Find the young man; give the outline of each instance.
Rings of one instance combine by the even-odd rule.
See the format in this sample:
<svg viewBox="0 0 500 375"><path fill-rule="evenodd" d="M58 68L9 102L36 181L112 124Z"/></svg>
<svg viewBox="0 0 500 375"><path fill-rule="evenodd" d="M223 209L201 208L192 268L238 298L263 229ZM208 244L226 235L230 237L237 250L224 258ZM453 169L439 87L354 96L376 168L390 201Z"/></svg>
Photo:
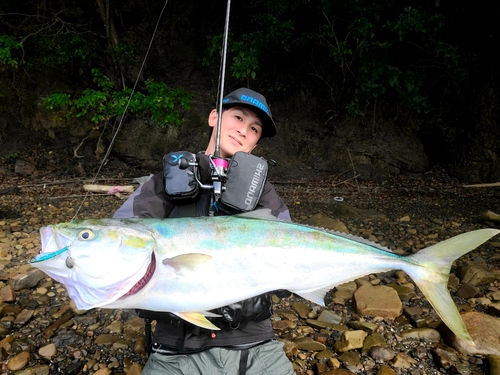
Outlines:
<svg viewBox="0 0 500 375"><path fill-rule="evenodd" d="M290 375L294 374L291 364L285 355L281 343L277 341L269 319L272 314L272 303L270 293L219 308L214 312L221 316L215 323L222 330L214 332L198 327L184 321L169 313L163 313L142 311L140 316L157 321L151 353L142 373L143 375L178 374L194 374L207 375L211 374L258 375L266 374L281 375ZM224 97L219 147L221 157L230 158L239 151L251 154L261 137L273 137L276 133L276 128L266 100L261 94L246 88L241 88ZM191 216L208 216L211 203L211 191L202 189L190 204L178 204L168 198L165 189L165 173L161 172L142 185L115 213L114 218L140 217L169 218ZM200 172L200 179L203 184L211 184L211 174L209 156L214 154L216 144L217 110L213 109L209 115L208 124L213 130L206 151L196 156ZM288 209L271 184L266 181L256 208L268 208L274 216L283 220L291 221Z"/></svg>

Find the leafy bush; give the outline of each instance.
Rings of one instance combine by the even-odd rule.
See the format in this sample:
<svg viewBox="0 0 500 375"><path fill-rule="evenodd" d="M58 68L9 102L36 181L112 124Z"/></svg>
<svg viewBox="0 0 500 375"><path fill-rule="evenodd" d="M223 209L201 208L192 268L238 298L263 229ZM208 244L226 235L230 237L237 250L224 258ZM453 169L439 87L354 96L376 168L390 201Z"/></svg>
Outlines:
<svg viewBox="0 0 500 375"><path fill-rule="evenodd" d="M0 35L0 70L2 67L2 65L8 67L14 67L14 68L18 66L18 59L12 55L14 49L21 49L22 45L17 41L15 37L8 35Z"/></svg>
<svg viewBox="0 0 500 375"><path fill-rule="evenodd" d="M92 69L93 80L98 88L88 88L82 91L80 95L73 98L67 93L55 93L48 96L43 103L48 110L55 111L64 117L69 118L73 115L77 118L88 115L97 127L113 118L124 115L126 110L132 113L149 113L153 121L164 127L182 124L182 110L190 110L191 95L183 89L172 89L161 83L150 80L146 81L147 93L133 92L131 88L126 88L120 91L114 89L114 86L110 79L97 69Z"/></svg>

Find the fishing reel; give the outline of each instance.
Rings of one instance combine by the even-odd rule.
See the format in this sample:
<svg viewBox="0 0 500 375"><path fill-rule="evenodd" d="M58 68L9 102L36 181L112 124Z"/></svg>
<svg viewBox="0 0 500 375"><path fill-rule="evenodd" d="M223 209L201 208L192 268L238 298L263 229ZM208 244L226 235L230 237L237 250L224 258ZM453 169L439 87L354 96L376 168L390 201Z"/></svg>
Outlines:
<svg viewBox="0 0 500 375"><path fill-rule="evenodd" d="M268 160L243 152L237 152L229 159L208 155L211 174L211 184L204 183L200 180L199 163L195 154L184 151L170 153L164 156L165 190L169 198L174 201L194 199L199 194L199 189L210 190L212 194L209 214L213 215L219 207L223 212L230 214L252 211L258 203L266 181L268 170Z"/></svg>

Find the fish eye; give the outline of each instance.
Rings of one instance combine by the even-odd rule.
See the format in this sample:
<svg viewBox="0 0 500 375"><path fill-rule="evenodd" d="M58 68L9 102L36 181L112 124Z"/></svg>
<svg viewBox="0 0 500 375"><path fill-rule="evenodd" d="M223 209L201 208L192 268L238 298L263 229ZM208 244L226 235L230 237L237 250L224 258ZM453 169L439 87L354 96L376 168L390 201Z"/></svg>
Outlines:
<svg viewBox="0 0 500 375"><path fill-rule="evenodd" d="M86 230L82 230L78 235L78 239L85 241L88 240L92 240L95 236L94 232L90 229L84 229Z"/></svg>

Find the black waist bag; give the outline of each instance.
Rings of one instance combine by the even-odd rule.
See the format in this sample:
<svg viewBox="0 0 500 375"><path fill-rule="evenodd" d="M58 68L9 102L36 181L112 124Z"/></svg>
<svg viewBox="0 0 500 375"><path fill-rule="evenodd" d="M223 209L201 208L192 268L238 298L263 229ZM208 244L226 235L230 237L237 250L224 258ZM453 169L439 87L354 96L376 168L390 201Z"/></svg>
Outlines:
<svg viewBox="0 0 500 375"><path fill-rule="evenodd" d="M196 176L197 170L194 166L190 165L186 168L181 168L179 162L181 158L193 163L196 162L196 155L190 152L183 151L167 153L163 158L165 186L165 191L169 199L176 201L188 200L197 196L199 190L199 186L196 180Z"/></svg>
<svg viewBox="0 0 500 375"><path fill-rule="evenodd" d="M246 212L254 210L259 201L266 181L268 169L267 160L244 152L236 152L231 159L229 163L225 188L219 201L221 210L227 213L232 214L239 212Z"/></svg>

